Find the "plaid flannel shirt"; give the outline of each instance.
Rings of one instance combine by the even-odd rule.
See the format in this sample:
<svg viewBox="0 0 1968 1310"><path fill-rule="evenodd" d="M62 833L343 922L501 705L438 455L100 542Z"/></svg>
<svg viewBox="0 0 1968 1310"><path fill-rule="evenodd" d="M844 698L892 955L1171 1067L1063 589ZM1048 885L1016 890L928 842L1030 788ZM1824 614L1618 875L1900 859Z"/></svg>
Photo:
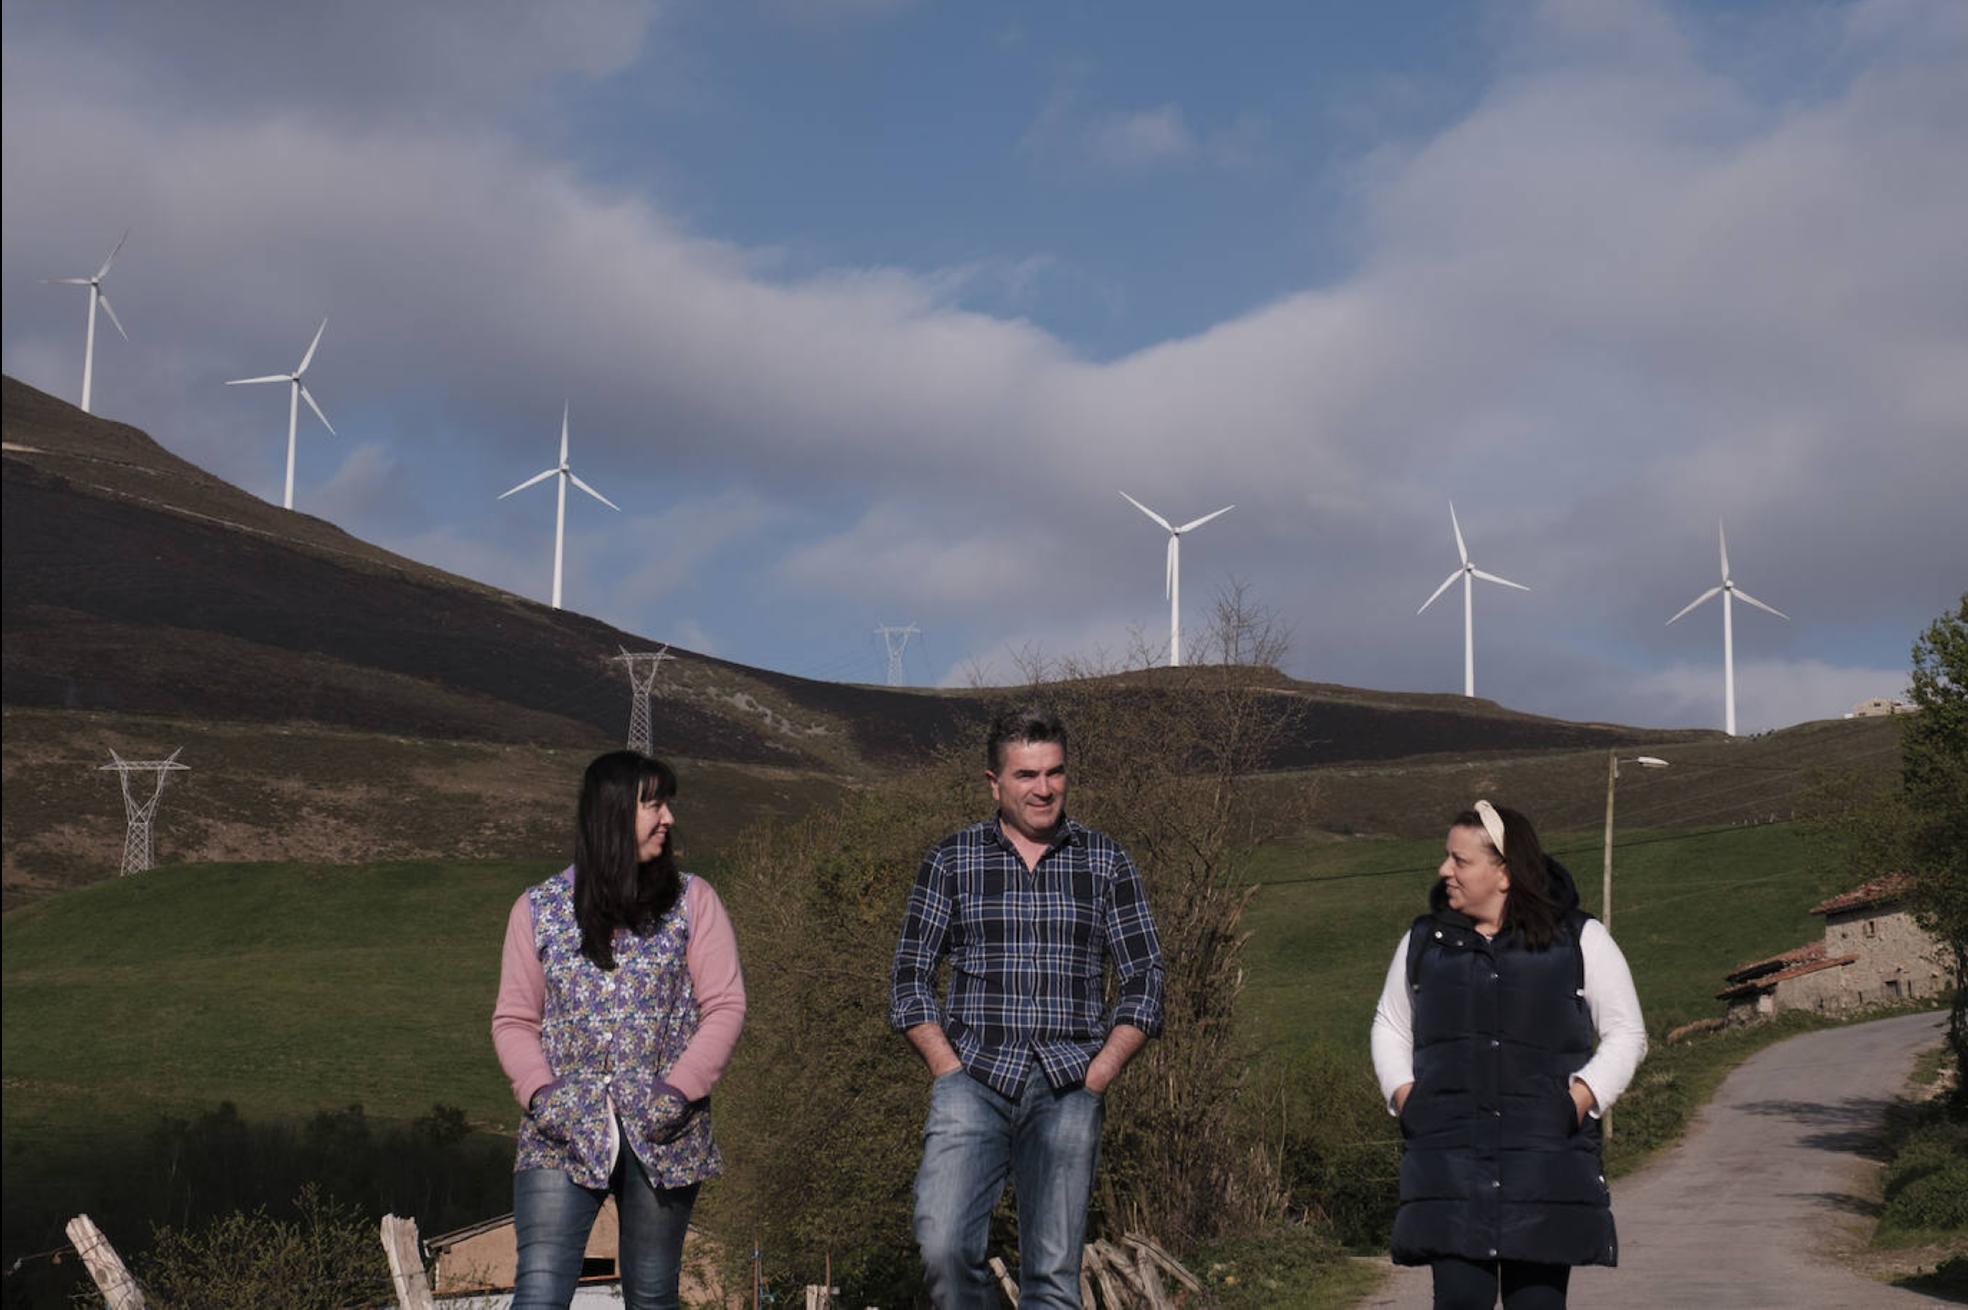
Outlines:
<svg viewBox="0 0 1968 1310"><path fill-rule="evenodd" d="M1127 1023L1153 1036L1162 1028L1163 959L1142 881L1124 850L1110 838L1067 817L1035 868L1028 869L993 817L958 831L927 852L912 891L892 967L889 1022L896 1031L939 1022L969 1073L1009 1098L1020 1097L1034 1056L1055 1088L1078 1084L1113 1024ZM946 954L952 966L947 1004L939 1008L934 993L937 969ZM1112 957L1118 996L1110 1014L1105 1003L1105 963Z"/></svg>

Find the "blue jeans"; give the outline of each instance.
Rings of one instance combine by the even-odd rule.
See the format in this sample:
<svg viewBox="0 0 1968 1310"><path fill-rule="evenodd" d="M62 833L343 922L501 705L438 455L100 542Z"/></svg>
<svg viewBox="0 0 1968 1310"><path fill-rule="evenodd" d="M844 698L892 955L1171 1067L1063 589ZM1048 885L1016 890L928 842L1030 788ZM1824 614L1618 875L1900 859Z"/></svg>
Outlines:
<svg viewBox="0 0 1968 1310"><path fill-rule="evenodd" d="M960 1070L935 1080L924 1135L924 1153L916 1184L915 1232L923 1259L928 1292L938 1310L985 1310L998 1306L998 1294L987 1263L990 1220L1009 1172L1017 1199L1020 1246L1020 1306L1078 1310L1080 1272L1088 1202L1097 1165L1104 1108L1102 1097L1077 1087L1054 1091L1036 1063L1021 1097L1011 1100Z"/></svg>
<svg viewBox="0 0 1968 1310"><path fill-rule="evenodd" d="M616 1195L619 1230L618 1268L625 1305L635 1310L678 1310L682 1248L698 1185L671 1190L654 1188L625 1144L606 1190L579 1187L558 1169L528 1169L514 1174L514 1200L517 1265L513 1310L566 1310L574 1296L590 1231L606 1195Z"/></svg>

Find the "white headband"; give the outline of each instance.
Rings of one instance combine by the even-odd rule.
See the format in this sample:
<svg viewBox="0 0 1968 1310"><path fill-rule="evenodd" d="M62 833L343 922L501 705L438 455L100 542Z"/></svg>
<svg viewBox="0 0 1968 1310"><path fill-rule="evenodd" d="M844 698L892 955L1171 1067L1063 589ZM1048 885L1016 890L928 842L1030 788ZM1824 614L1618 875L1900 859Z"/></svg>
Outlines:
<svg viewBox="0 0 1968 1310"><path fill-rule="evenodd" d="M1495 807L1486 798L1477 801L1473 807L1493 845L1500 857L1505 854L1504 824Z"/></svg>

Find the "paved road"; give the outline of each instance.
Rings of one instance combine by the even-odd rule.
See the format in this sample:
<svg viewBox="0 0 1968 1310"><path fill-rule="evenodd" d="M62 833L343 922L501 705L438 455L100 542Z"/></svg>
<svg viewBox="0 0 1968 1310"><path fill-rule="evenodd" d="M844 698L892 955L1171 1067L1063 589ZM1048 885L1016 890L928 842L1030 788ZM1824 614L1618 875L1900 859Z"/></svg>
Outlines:
<svg viewBox="0 0 1968 1310"><path fill-rule="evenodd" d="M1620 1268L1575 1271L1570 1302L1583 1310L1671 1307L1758 1310L1888 1310L1945 1303L1863 1278L1828 1260L1820 1251L1872 1214L1870 1182L1875 1167L1862 1154L1891 1100L1902 1090L1914 1054L1944 1034L1945 1015L1929 1012L1807 1034L1766 1049L1739 1065L1696 1119L1683 1143L1645 1169L1614 1184L1613 1200L1621 1241ZM1401 1269L1363 1307L1426 1307L1432 1298L1429 1271Z"/></svg>

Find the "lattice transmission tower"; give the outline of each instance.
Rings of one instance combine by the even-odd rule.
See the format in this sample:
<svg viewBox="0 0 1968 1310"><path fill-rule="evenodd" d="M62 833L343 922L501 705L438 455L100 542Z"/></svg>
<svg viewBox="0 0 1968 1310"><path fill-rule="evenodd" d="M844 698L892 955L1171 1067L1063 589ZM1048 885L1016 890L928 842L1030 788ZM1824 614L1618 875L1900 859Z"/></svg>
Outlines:
<svg viewBox="0 0 1968 1310"><path fill-rule="evenodd" d="M661 664L675 659L666 643L659 651L630 653L624 647L611 661L625 666L631 687L631 711L627 747L645 754L652 754L652 733L650 713L650 698L654 690Z"/></svg>
<svg viewBox="0 0 1968 1310"><path fill-rule="evenodd" d="M147 871L153 867L152 823L169 772L187 770L189 766L177 762L181 747L164 760L125 761L111 749L113 763L100 767L99 771L118 771L125 801L127 821L126 838L120 873L126 875ZM132 776L146 773L155 773L155 780L147 798L139 798L143 788L141 782L133 784Z"/></svg>
<svg viewBox="0 0 1968 1310"><path fill-rule="evenodd" d="M904 681L903 655L911 636L920 635L920 630L914 623L905 626L879 625L874 631L883 637L887 652L887 686L902 686Z"/></svg>

